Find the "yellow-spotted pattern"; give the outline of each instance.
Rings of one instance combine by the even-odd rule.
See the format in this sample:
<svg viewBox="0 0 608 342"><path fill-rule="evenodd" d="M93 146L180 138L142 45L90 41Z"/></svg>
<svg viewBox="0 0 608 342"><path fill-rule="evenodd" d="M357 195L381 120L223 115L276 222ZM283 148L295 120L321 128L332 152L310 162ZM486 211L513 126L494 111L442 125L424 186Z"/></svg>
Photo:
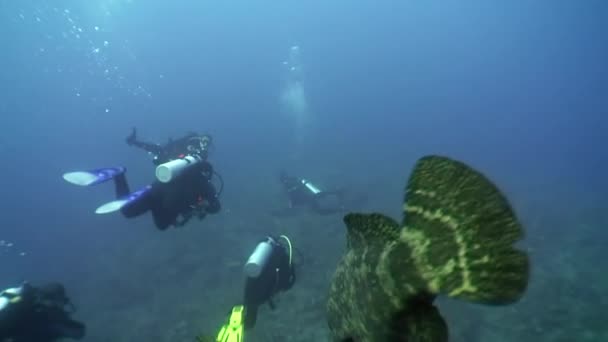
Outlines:
<svg viewBox="0 0 608 342"><path fill-rule="evenodd" d="M528 281L529 260L526 254L514 248L512 244L522 238L523 230L507 200L494 184L483 175L461 162L438 156L426 156L418 161L407 184L403 209L404 218L401 224L381 214L347 214L344 219L347 229L347 249L337 268L331 285L328 306L328 322L334 341L378 342L383 341L447 341L447 326L432 303L438 294L484 304L507 304L518 300L525 291Z"/></svg>

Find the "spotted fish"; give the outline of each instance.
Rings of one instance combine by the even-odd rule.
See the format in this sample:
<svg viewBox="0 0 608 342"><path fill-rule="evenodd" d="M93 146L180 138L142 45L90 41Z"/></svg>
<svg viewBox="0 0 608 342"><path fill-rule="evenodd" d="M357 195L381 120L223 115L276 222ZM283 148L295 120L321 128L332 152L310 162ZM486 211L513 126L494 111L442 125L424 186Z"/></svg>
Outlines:
<svg viewBox="0 0 608 342"><path fill-rule="evenodd" d="M333 276L327 307L332 342L383 342L394 341L439 342L448 340L447 325L432 301L439 295L489 305L505 305L517 301L525 293L529 275L529 260L527 254L515 248L514 243L523 238L523 229L508 201L498 188L484 175L461 162L441 156L425 156L417 161L406 187L403 208L404 219L401 224L382 214L348 214L343 218L347 228L347 243L346 250Z"/></svg>

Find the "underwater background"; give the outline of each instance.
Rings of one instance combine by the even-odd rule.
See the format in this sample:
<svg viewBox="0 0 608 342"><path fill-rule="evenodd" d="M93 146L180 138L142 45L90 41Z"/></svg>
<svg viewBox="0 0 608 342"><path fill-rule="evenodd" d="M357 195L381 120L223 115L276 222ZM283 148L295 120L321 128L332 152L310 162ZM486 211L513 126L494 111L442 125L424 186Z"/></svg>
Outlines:
<svg viewBox="0 0 608 342"><path fill-rule="evenodd" d="M597 0L346 1L64 0L0 0L0 216L0 287L7 288L26 280L36 284L57 280L64 283L78 310L74 317L87 323L86 341L192 341L196 334L217 332L230 308L241 300L244 283L242 265L259 240L269 234L287 234L300 251L297 285L277 298L275 311L264 306L247 341L326 341L328 333L324 309L331 276L346 243L342 215L321 216L306 213L278 218L271 213L287 204L277 176L281 170L313 180L321 187L344 187L367 198L352 211L378 211L400 219L404 185L415 161L425 154L439 154L462 160L488 175L506 193L527 231L523 247L529 251L532 263L530 287L520 302L507 307L485 307L439 298L439 306L449 324L451 341L607 341L608 271L608 179L608 2ZM64 172L106 166L126 165L134 188L153 181L153 165L146 154L124 144L131 127L137 127L140 138L161 143L190 131L211 133L216 145L209 158L225 181L221 212L178 229L156 230L149 215L128 221L120 215L95 215L94 208L115 196L110 185L87 189L70 186L60 178Z"/></svg>

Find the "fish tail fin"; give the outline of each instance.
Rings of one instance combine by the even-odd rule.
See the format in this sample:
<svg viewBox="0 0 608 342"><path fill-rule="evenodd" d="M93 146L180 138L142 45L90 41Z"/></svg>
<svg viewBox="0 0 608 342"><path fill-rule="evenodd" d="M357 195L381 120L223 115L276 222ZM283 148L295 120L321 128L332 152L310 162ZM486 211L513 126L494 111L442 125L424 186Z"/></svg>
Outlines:
<svg viewBox="0 0 608 342"><path fill-rule="evenodd" d="M427 156L419 159L407 183L404 207L403 230L400 237L411 250L411 257L418 273L426 284L426 291L433 294L442 294L450 297L478 303L501 305L517 301L526 290L529 276L529 260L526 253L514 248L513 244L523 238L523 229L507 199L495 185L482 174L461 162L438 156Z"/></svg>

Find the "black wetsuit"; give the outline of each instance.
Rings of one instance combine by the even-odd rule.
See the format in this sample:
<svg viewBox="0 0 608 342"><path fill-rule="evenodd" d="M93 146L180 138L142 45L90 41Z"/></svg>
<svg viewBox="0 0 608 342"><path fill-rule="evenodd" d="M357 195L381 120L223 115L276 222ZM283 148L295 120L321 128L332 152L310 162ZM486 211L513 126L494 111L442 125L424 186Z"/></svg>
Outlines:
<svg viewBox="0 0 608 342"><path fill-rule="evenodd" d="M157 165L189 155L194 155L203 161L188 168L177 178L167 183L156 181L150 185L150 189L138 200L125 206L121 210L124 216L129 218L138 216L150 211L157 228L165 231L170 225L182 226L195 216L201 219L205 217L207 213L214 214L220 211L221 207L218 193L212 182L214 171L212 165L206 161L210 137L191 133L176 140L171 140L165 146L137 141L135 128L132 133L126 140L128 144L144 149L154 156L153 163ZM121 198L131 193L125 175L123 174L115 177L116 193L117 198ZM207 139L205 144L201 144L201 139Z"/></svg>
<svg viewBox="0 0 608 342"><path fill-rule="evenodd" d="M244 297L244 305L246 310L245 323L245 328L250 329L255 325L257 318L257 311L260 305L267 303L274 309L274 305L272 301L272 297L279 292L289 290L295 282L296 278L294 265L290 263L288 252L284 246L274 241L273 246L273 251L267 263L259 276L255 278L247 277L245 286Z"/></svg>
<svg viewBox="0 0 608 342"><path fill-rule="evenodd" d="M53 283L39 288L26 284L21 287L20 299L0 310L0 342L10 341L15 342L50 342L66 338L80 340L85 336L85 325L71 318L74 309L66 295L64 287L60 284ZM5 293L4 298L9 297Z"/></svg>
<svg viewBox="0 0 608 342"><path fill-rule="evenodd" d="M157 229L164 230L173 225L180 226L185 224L194 214L200 219L204 218L207 213L214 214L220 211L221 207L217 192L211 180L213 172L211 164L207 162L200 162L187 169L177 178L168 183L156 181L150 185L150 189L135 201L122 207L121 211L124 216L128 218L136 217L150 211ZM114 178L117 198L122 198L131 193L124 173ZM183 221L179 220L180 214Z"/></svg>

